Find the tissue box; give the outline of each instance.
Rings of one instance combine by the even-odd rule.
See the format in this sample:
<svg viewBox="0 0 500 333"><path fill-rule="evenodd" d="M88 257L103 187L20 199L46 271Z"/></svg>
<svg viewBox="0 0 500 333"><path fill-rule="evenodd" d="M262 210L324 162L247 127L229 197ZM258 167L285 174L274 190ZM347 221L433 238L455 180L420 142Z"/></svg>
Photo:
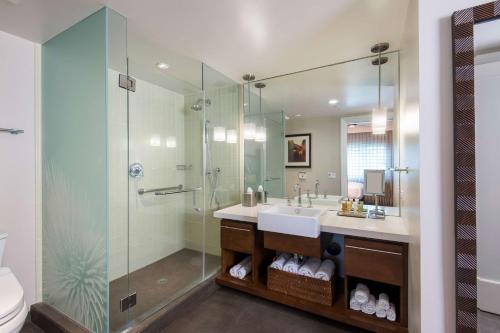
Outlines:
<svg viewBox="0 0 500 333"><path fill-rule="evenodd" d="M245 207L252 207L257 206L257 202L256 197L254 192L251 193L245 193L244 192L242 205Z"/></svg>

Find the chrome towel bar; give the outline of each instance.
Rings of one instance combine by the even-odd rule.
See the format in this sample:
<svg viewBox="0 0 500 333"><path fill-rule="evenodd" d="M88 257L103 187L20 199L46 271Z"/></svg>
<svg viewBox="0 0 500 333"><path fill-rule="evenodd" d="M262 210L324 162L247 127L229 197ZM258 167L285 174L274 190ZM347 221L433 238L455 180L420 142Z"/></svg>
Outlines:
<svg viewBox="0 0 500 333"><path fill-rule="evenodd" d="M19 129L15 129L11 128L10 129L4 128L0 128L0 132L3 132L15 135L24 133L24 130Z"/></svg>
<svg viewBox="0 0 500 333"><path fill-rule="evenodd" d="M180 193L193 192L201 190L201 187L188 188L184 188L184 187L181 183L180 185L172 187L159 188L146 190L147 189L141 188L138 190L138 194L141 195L148 193L154 193L154 195L167 195Z"/></svg>

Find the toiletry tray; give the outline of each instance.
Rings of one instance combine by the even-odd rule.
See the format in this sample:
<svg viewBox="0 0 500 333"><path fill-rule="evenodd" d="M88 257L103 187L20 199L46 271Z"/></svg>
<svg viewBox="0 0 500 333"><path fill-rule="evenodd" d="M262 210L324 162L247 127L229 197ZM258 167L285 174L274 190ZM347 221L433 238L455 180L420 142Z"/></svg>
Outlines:
<svg viewBox="0 0 500 333"><path fill-rule="evenodd" d="M330 281L326 281L287 272L272 268L269 265L268 269L267 284L268 289L312 302L330 306L333 304L334 296L335 275L333 275Z"/></svg>
<svg viewBox="0 0 500 333"><path fill-rule="evenodd" d="M339 216L351 217L362 218L367 218L367 213L365 212L362 213L353 211L348 212L338 211L337 214Z"/></svg>

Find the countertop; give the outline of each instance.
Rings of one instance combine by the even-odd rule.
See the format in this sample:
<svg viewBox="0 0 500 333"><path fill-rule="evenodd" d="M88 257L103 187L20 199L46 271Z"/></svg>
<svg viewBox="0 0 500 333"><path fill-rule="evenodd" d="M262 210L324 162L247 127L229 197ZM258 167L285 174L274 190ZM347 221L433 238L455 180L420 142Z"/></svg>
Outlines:
<svg viewBox="0 0 500 333"><path fill-rule="evenodd" d="M361 237L406 243L409 243L409 227L407 221L400 217L390 216L386 216L385 220L379 220L337 216L337 211L331 211L327 210L320 218L321 230L323 232L333 233ZM285 201L281 199L271 199L269 203L264 205L260 204L254 207L244 207L240 204L222 209L214 212L214 218L227 219L253 223L257 223L258 212L275 204L285 204ZM316 209L321 206L315 206Z"/></svg>

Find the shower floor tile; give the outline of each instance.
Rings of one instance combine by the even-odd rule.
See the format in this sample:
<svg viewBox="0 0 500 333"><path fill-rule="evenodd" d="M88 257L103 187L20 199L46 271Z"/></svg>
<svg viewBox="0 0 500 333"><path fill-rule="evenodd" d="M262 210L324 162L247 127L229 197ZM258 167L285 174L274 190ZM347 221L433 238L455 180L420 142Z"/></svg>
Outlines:
<svg viewBox="0 0 500 333"><path fill-rule="evenodd" d="M126 324L128 320L134 320L141 321L143 317L147 316L181 295L189 289L201 281L202 267L202 258L200 252L188 249L183 249L147 266L131 273L129 277L125 276L117 279L110 283L110 303L109 307L110 317L110 331L117 332ZM121 312L119 304L121 298L125 296L127 292L130 280L130 290L137 292L137 304L127 312ZM206 272L211 273L216 271L220 264L220 257L206 254Z"/></svg>

